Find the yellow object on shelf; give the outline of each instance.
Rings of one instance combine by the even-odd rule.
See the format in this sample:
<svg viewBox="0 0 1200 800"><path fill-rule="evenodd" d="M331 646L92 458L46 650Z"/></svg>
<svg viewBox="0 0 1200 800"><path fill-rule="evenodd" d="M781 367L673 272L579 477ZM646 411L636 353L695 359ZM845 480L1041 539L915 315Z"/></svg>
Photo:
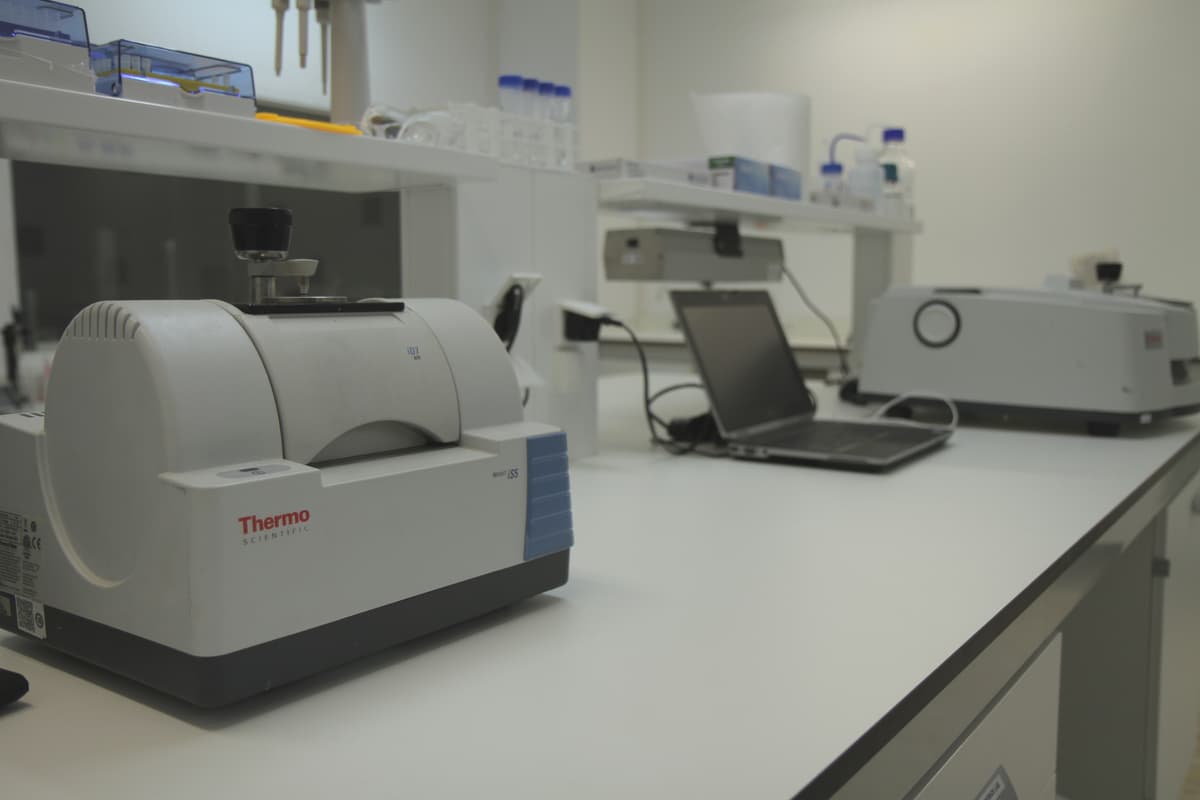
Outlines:
<svg viewBox="0 0 1200 800"><path fill-rule="evenodd" d="M354 135L359 136L363 133L354 125L332 123L302 118L286 116L268 112L257 112L255 116L260 120L282 124L294 125L315 130L346 135Z"/></svg>

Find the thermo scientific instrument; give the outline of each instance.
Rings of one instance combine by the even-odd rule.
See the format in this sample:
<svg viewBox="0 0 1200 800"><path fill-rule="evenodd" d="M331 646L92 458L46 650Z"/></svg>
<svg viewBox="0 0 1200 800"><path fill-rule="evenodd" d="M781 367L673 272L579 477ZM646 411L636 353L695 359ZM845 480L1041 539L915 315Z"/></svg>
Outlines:
<svg viewBox="0 0 1200 800"><path fill-rule="evenodd" d="M1095 433L1116 433L1122 425L1141 425L1166 417L1200 411L1200 369L1196 312L1190 303L1123 294L1071 289L910 288L894 287L873 302L864 347L859 392L865 399L883 399L916 390L947 395L965 412L1031 417L1052 417L1082 421Z"/></svg>
<svg viewBox="0 0 1200 800"><path fill-rule="evenodd" d="M240 307L214 300L100 302L81 310L63 335L50 379L45 414L17 413L0 417L0 626L199 705L221 706L564 584L573 534L565 434L550 426L524 421L511 359L489 325L471 308L452 300L370 301L271 295L276 280L309 275L317 265L285 261L291 214L281 209L235 210L235 248L251 262L257 301Z"/></svg>

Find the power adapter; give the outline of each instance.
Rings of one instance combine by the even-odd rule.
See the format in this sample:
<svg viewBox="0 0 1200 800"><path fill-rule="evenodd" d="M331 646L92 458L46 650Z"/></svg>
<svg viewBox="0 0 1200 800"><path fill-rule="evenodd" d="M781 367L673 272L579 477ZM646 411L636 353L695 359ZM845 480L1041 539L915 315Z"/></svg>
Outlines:
<svg viewBox="0 0 1200 800"><path fill-rule="evenodd" d="M667 425L668 436L675 442L693 446L703 444L723 444L724 441L720 434L714 417L710 411L693 417L673 418Z"/></svg>

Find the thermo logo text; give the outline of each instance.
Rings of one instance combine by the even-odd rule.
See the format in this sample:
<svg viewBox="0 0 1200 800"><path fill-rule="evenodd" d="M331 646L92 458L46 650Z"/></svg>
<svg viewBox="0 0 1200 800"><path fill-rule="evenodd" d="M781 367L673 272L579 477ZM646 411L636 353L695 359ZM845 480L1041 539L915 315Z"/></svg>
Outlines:
<svg viewBox="0 0 1200 800"><path fill-rule="evenodd" d="M246 535L304 524L310 522L310 511L306 509L262 517L255 515L244 516L237 518L241 525L242 534Z"/></svg>

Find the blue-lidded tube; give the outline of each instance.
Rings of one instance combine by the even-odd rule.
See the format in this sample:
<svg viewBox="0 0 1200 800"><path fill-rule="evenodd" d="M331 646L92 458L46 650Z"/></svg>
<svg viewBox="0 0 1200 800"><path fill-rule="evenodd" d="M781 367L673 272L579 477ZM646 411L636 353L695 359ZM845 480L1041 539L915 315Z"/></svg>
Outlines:
<svg viewBox="0 0 1200 800"><path fill-rule="evenodd" d="M522 87L522 97L520 113L530 116L534 116L538 106L538 91L540 83L536 78L527 78L523 78Z"/></svg>
<svg viewBox="0 0 1200 800"><path fill-rule="evenodd" d="M540 119L553 119L555 99L555 84L548 82L540 82L538 88L538 98L537 105L535 109L535 116Z"/></svg>
<svg viewBox="0 0 1200 800"><path fill-rule="evenodd" d="M522 97L523 76L516 74L505 74L498 77L498 85L499 105L502 111L509 113L520 113Z"/></svg>
<svg viewBox="0 0 1200 800"><path fill-rule="evenodd" d="M555 88L554 121L562 123L566 123L572 121L572 91L570 87L565 85L557 85Z"/></svg>

